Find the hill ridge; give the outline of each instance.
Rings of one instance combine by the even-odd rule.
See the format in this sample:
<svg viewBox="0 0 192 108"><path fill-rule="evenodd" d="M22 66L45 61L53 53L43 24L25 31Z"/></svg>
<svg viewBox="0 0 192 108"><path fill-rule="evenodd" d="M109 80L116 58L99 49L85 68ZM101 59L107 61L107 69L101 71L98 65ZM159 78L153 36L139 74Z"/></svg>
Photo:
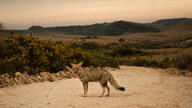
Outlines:
<svg viewBox="0 0 192 108"><path fill-rule="evenodd" d="M125 33L137 33L154 32L160 32L160 30L159 29L149 25L145 24L138 23L126 21L120 20L119 21L115 21L110 23L99 23L87 25L68 26L63 26L49 27L45 27L45 29L43 30L54 32L62 32L68 34L86 35L119 35ZM36 28L39 30L40 27ZM30 29L31 31L31 28ZM35 28L34 29L35 31Z"/></svg>

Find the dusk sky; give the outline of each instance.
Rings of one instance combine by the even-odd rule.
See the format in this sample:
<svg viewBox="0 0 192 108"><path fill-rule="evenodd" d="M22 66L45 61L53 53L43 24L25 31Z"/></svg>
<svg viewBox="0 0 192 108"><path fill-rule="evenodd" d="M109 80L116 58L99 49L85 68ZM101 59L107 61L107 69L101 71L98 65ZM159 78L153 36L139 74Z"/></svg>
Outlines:
<svg viewBox="0 0 192 108"><path fill-rule="evenodd" d="M172 18L187 17L192 18L192 0L0 0L0 22L4 24L7 29L26 29L33 25L50 26L56 26L77 25L81 25L97 23L106 22L110 22L119 20L123 20L143 23L147 22L151 22L160 19L168 18Z"/></svg>

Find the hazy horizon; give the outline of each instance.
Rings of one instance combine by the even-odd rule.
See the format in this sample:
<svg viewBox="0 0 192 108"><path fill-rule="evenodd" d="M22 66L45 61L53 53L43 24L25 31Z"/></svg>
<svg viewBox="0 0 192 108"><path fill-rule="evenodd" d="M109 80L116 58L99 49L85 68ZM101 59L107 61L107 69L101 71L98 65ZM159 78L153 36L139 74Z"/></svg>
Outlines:
<svg viewBox="0 0 192 108"><path fill-rule="evenodd" d="M110 22L119 20L123 20L135 22L146 23L161 19L176 18L184 17L187 18L192 18L192 0L134 0L136 1L128 0L71 0L0 0L0 22L4 24L7 29L26 29L33 25L38 25L47 27L48 26L56 26L79 25L83 25L97 23Z"/></svg>

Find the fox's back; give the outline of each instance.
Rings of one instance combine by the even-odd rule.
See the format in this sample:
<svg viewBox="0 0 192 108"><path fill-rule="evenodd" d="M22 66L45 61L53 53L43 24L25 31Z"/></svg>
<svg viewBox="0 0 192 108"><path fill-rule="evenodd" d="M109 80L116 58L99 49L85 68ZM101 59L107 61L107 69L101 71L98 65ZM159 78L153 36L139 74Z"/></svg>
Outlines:
<svg viewBox="0 0 192 108"><path fill-rule="evenodd" d="M94 68L89 68L91 69L83 70L85 71L81 74L84 74L84 78L80 79L82 78L79 79L82 80L90 82L98 81L104 79L108 79L110 74L107 70Z"/></svg>

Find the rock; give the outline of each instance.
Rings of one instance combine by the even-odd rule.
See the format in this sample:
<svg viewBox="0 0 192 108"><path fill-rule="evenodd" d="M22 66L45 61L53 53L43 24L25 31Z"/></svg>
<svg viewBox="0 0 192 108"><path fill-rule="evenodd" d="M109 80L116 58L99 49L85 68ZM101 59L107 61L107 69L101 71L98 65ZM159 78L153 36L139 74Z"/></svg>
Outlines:
<svg viewBox="0 0 192 108"><path fill-rule="evenodd" d="M0 76L0 87L7 87L16 85L16 80L7 73Z"/></svg>
<svg viewBox="0 0 192 108"><path fill-rule="evenodd" d="M57 80L57 78L55 76L48 72L40 72L40 74L43 80L47 80L51 82L53 82Z"/></svg>
<svg viewBox="0 0 192 108"><path fill-rule="evenodd" d="M40 72L40 76L41 76L43 81L44 81L48 80L50 73L48 72Z"/></svg>
<svg viewBox="0 0 192 108"><path fill-rule="evenodd" d="M16 72L15 74L17 83L18 85L23 84L31 84L32 82L32 80L31 79L26 77L22 74L20 72Z"/></svg>
<svg viewBox="0 0 192 108"><path fill-rule="evenodd" d="M0 88L3 87L4 79L3 75L0 75Z"/></svg>
<svg viewBox="0 0 192 108"><path fill-rule="evenodd" d="M35 76L37 81L40 82L46 81L39 75L37 75Z"/></svg>
<svg viewBox="0 0 192 108"><path fill-rule="evenodd" d="M5 72L4 77L8 78L12 77L7 73L6 74Z"/></svg>
<svg viewBox="0 0 192 108"><path fill-rule="evenodd" d="M48 81L53 82L57 80L57 79L54 75L50 74L48 78Z"/></svg>
<svg viewBox="0 0 192 108"><path fill-rule="evenodd" d="M52 74L49 72L40 72L39 74L33 75L28 75L27 73L21 74L23 73L17 72L15 73L15 77L11 77L8 73L1 75L0 76L0 87L6 87L16 85L26 84L30 84L34 82L41 82L48 81L53 82L61 79L68 78L72 78L76 77L71 71L67 71L63 70L64 71L60 71L56 73L52 73Z"/></svg>
<svg viewBox="0 0 192 108"><path fill-rule="evenodd" d="M178 77L179 76L185 76L185 75L187 72L187 70L180 70L179 73Z"/></svg>
<svg viewBox="0 0 192 108"><path fill-rule="evenodd" d="M192 77L192 72L187 72L186 71L185 76L190 77Z"/></svg>
<svg viewBox="0 0 192 108"><path fill-rule="evenodd" d="M63 71L64 75L65 73L65 78L76 78L76 76L73 72L69 71Z"/></svg>
<svg viewBox="0 0 192 108"><path fill-rule="evenodd" d="M58 79L60 78L58 74L56 73L51 74Z"/></svg>
<svg viewBox="0 0 192 108"><path fill-rule="evenodd" d="M59 71L58 73L59 77L64 78L66 78L66 76L64 72L63 71Z"/></svg>

